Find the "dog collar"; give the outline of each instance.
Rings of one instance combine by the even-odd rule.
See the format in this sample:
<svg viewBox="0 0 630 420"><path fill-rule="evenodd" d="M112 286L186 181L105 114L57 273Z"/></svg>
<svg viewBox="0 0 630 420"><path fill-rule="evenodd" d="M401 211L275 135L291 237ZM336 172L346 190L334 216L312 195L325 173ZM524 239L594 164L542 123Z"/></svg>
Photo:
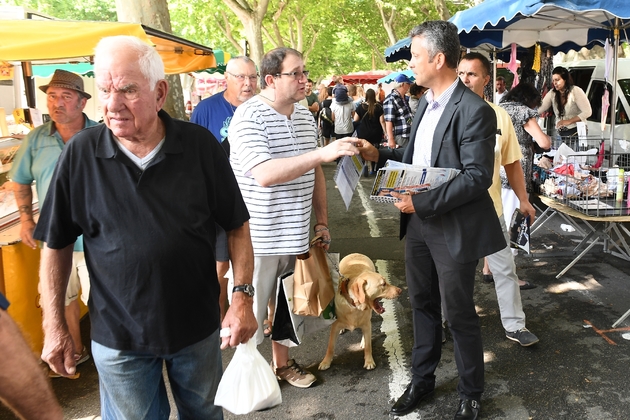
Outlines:
<svg viewBox="0 0 630 420"><path fill-rule="evenodd" d="M356 307L354 301L350 298L348 288L349 279L342 275L340 275L340 280L339 287L340 293L347 301L352 307Z"/></svg>

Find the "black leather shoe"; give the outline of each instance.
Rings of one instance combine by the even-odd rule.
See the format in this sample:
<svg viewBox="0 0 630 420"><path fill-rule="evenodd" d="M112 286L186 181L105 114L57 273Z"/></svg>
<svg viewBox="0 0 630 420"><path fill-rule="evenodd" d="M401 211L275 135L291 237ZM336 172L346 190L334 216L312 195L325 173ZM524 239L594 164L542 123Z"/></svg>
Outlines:
<svg viewBox="0 0 630 420"><path fill-rule="evenodd" d="M459 406L454 418L456 420L477 420L479 414L480 408L480 404L477 400L471 399L466 399L464 400L460 400Z"/></svg>
<svg viewBox="0 0 630 420"><path fill-rule="evenodd" d="M428 397L434 393L434 388L428 389L424 387L410 383L404 392L392 407L390 411L392 414L401 416L413 411L420 403L424 399Z"/></svg>

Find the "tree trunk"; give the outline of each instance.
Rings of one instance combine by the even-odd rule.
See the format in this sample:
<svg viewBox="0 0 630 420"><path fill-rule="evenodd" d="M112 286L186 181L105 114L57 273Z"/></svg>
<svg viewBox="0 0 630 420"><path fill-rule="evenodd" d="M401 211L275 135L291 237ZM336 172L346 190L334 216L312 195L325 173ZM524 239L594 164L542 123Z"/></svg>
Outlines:
<svg viewBox="0 0 630 420"><path fill-rule="evenodd" d="M168 5L166 0L116 0L116 8L118 20L122 22L127 22L140 23L165 32L172 33ZM169 94L163 107L166 112L174 118L182 119L186 119L184 99L181 83L179 75L167 75L166 78L170 87Z"/></svg>
<svg viewBox="0 0 630 420"><path fill-rule="evenodd" d="M387 16L383 6L383 3L379 1L376 1L376 5L379 10L383 26L385 30L389 40L389 44L395 44L398 40L395 33L393 25L394 18L396 10L395 9L391 9L389 16Z"/></svg>
<svg viewBox="0 0 630 420"><path fill-rule="evenodd" d="M449 20L451 16L446 4L445 0L434 0L434 4L440 17L440 19L445 20Z"/></svg>
<svg viewBox="0 0 630 420"><path fill-rule="evenodd" d="M246 0L223 0L227 7L231 9L234 13L241 21L244 27L245 36L249 44L250 52L249 56L259 67L262 58L264 54L264 50L262 36L262 22L268 10L269 0L260 0L253 2L251 7Z"/></svg>
<svg viewBox="0 0 630 420"><path fill-rule="evenodd" d="M250 49L250 58L255 62L257 66L260 66L261 61L264 54L264 48L262 38L262 20L255 15L252 14L249 21L244 22L246 38L248 40Z"/></svg>

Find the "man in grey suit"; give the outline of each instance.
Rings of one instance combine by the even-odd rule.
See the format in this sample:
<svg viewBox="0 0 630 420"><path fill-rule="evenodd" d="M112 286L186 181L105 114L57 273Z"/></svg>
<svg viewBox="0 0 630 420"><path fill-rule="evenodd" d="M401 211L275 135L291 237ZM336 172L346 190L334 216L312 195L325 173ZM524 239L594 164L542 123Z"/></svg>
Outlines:
<svg viewBox="0 0 630 420"><path fill-rule="evenodd" d="M488 191L492 181L497 125L494 110L459 80L457 70L460 48L456 26L446 21L428 21L410 31L412 57L410 64L418 84L430 88L420 101L412 126L409 145L404 149L381 151L380 155L363 143L359 147L364 157L370 160L396 159L417 165L460 169L460 173L451 181L430 191L415 195L397 195L400 201L394 205L401 210L401 237L406 234L406 275L409 295L413 311L414 345L412 352L411 382L391 410L392 414L403 415L414 410L435 388L435 371L441 356L441 308L454 338L455 357L460 379L457 389L460 399L454 419L477 420L484 383L484 365L480 326L473 299L475 271L479 259L505 247L506 243Z"/></svg>

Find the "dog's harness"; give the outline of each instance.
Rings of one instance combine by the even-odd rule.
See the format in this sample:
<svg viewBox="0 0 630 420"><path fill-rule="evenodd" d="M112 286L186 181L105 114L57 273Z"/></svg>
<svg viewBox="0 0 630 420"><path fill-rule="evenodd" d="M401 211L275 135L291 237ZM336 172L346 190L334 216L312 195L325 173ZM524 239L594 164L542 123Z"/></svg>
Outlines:
<svg viewBox="0 0 630 420"><path fill-rule="evenodd" d="M348 288L348 284L350 279L344 276L340 273L339 274L340 278L339 285L339 291L340 293L347 301L352 307L356 307L354 301L350 298Z"/></svg>

